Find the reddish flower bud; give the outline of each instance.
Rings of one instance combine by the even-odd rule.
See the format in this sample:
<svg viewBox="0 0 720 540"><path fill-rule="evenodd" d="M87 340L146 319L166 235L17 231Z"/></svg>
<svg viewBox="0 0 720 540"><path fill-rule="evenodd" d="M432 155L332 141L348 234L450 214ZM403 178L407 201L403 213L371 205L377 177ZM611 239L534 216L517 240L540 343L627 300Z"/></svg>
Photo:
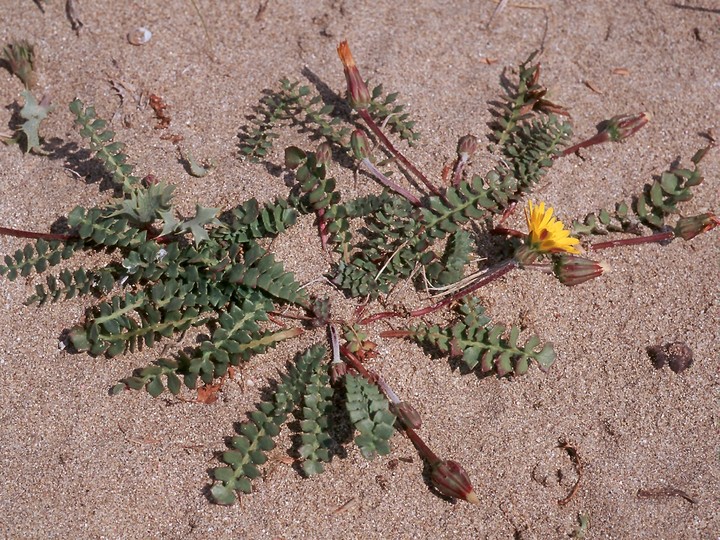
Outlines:
<svg viewBox="0 0 720 540"><path fill-rule="evenodd" d="M341 380L347 373L347 364L341 361L339 362L331 362L330 367L330 378L332 383L334 384Z"/></svg>
<svg viewBox="0 0 720 540"><path fill-rule="evenodd" d="M575 286L602 275L610 270L608 265L602 262L598 262L582 257L570 255L559 255L554 258L553 272L560 282L568 286Z"/></svg>
<svg viewBox="0 0 720 540"><path fill-rule="evenodd" d="M632 115L619 115L614 117L607 121L604 130L609 136L609 140L614 142L623 140L630 137L649 122L651 118L651 114L646 112Z"/></svg>
<svg viewBox="0 0 720 540"><path fill-rule="evenodd" d="M460 158L466 161L477 151L478 146L478 142L477 138L472 135L466 135L461 137L458 143L458 154Z"/></svg>
<svg viewBox="0 0 720 540"><path fill-rule="evenodd" d="M364 131L357 129L351 133L351 147L355 156L359 161L370 157L371 154L370 149L370 142Z"/></svg>
<svg viewBox="0 0 720 540"><path fill-rule="evenodd" d="M150 186L158 184L160 181L156 176L152 174L149 174L144 177L143 176L142 182L145 187L150 187Z"/></svg>
<svg viewBox="0 0 720 540"><path fill-rule="evenodd" d="M712 213L707 213L699 215L679 219L674 230L675 234L685 240L689 240L700 234L708 231L720 225L720 219Z"/></svg>
<svg viewBox="0 0 720 540"><path fill-rule="evenodd" d="M444 495L465 500L473 504L479 504L479 500L473 489L468 476L460 464L454 461L448 460L435 462L432 466L430 478L433 485Z"/></svg>
<svg viewBox="0 0 720 540"><path fill-rule="evenodd" d="M347 41L343 41L338 45L337 50L344 67L344 71L347 83L348 100L351 107L357 110L367 108L371 101L371 96L369 91L359 72L352 55Z"/></svg>
<svg viewBox="0 0 720 540"><path fill-rule="evenodd" d="M414 429L419 429L423 423L417 410L408 403L403 401L403 402L390 404L390 411L397 416L400 421L407 427Z"/></svg>

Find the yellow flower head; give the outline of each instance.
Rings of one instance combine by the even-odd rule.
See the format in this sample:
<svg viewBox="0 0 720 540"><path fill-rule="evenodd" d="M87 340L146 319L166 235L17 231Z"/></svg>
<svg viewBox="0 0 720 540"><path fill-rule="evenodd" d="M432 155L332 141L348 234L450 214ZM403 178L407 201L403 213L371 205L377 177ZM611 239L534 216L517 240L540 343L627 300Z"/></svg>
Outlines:
<svg viewBox="0 0 720 540"><path fill-rule="evenodd" d="M527 223L529 231L528 240L529 247L535 251L541 253L550 253L565 252L573 254L578 254L581 252L573 246L579 244L579 240L570 236L570 232L564 228L564 224L555 217L553 217L553 208L545 209L545 203L541 202L538 206L534 206L532 201L529 201L525 213Z"/></svg>

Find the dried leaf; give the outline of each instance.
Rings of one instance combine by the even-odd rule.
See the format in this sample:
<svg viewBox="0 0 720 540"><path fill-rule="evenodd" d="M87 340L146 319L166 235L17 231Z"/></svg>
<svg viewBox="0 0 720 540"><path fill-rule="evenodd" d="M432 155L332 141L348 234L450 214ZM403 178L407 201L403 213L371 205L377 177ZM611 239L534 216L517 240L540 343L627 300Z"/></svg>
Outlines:
<svg viewBox="0 0 720 540"><path fill-rule="evenodd" d="M218 393L222 386L222 382L215 384L206 384L199 388L198 387L196 402L201 403L208 405L213 403L217 401L218 397Z"/></svg>

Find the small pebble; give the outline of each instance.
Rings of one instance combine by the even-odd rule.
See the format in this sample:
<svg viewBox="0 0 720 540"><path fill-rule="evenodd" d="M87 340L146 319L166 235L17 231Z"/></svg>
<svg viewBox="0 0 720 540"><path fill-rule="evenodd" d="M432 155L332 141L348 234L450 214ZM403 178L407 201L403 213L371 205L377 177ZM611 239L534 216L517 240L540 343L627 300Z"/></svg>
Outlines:
<svg viewBox="0 0 720 540"><path fill-rule="evenodd" d="M150 40L152 36L152 32L146 28L140 27L128 33L127 38L130 44L138 46L146 44Z"/></svg>

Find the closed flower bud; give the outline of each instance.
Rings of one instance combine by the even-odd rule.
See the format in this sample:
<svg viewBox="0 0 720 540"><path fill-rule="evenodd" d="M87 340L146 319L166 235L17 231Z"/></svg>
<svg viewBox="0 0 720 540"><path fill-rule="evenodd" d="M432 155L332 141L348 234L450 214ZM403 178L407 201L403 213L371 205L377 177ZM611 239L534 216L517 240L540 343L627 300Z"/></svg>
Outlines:
<svg viewBox="0 0 720 540"><path fill-rule="evenodd" d="M604 130L609 135L609 140L614 142L623 140L629 138L650 121L651 117L650 113L644 112L634 115L619 115L608 120Z"/></svg>
<svg viewBox="0 0 720 540"><path fill-rule="evenodd" d="M419 429L423 423L418 412L408 403L403 401L399 403L391 403L390 408L391 412L396 415L401 422L407 427L414 429Z"/></svg>
<svg viewBox="0 0 720 540"><path fill-rule="evenodd" d="M341 380L347 373L347 363L340 361L338 362L331 362L330 367L330 378L332 383L334 384Z"/></svg>
<svg viewBox="0 0 720 540"><path fill-rule="evenodd" d="M318 147L316 151L316 158L318 165L323 165L327 167L331 161L332 155L332 150L330 144L326 142L322 142Z"/></svg>
<svg viewBox="0 0 720 540"><path fill-rule="evenodd" d="M478 146L478 142L477 138L472 135L466 135L461 137L458 144L458 154L461 159L465 161L472 157L477 150Z"/></svg>
<svg viewBox="0 0 720 540"><path fill-rule="evenodd" d="M351 133L351 147L355 156L359 161L370 157L370 142L364 131L357 129Z"/></svg>
<svg viewBox="0 0 720 540"><path fill-rule="evenodd" d="M708 231L720 225L720 219L712 213L707 213L699 215L679 219L674 230L675 234L685 240L689 240L700 234Z"/></svg>
<svg viewBox="0 0 720 540"><path fill-rule="evenodd" d="M371 96L369 91L359 72L352 55L347 41L343 41L338 45L337 50L344 67L344 71L347 83L347 93L350 106L354 109L367 109L371 101Z"/></svg>
<svg viewBox="0 0 720 540"><path fill-rule="evenodd" d="M432 467L430 478L434 487L444 495L465 500L473 504L479 504L479 500L473 489L468 476L460 464L454 461L448 460L436 462Z"/></svg>
<svg viewBox="0 0 720 540"><path fill-rule="evenodd" d="M553 271L558 280L565 285L570 286L575 286L600 276L610 271L607 264L576 256L564 254L554 257Z"/></svg>

